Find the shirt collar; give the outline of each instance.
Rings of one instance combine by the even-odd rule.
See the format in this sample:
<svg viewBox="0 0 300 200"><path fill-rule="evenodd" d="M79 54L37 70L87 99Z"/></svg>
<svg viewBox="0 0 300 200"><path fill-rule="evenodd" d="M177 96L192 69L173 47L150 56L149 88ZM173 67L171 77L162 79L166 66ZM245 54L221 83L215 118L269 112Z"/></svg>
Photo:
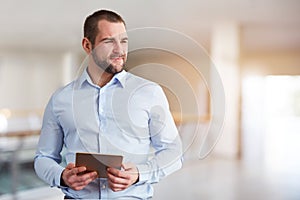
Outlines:
<svg viewBox="0 0 300 200"><path fill-rule="evenodd" d="M118 83L123 87L125 87L126 78L127 72L124 70L122 70L122 71L114 75L114 77L105 85L112 85ZM95 87L99 87L99 86L93 83L87 71L87 69L86 67L83 71L82 75L78 78L77 82L79 87L82 87L87 83Z"/></svg>
<svg viewBox="0 0 300 200"><path fill-rule="evenodd" d="M112 82L112 84L117 81L124 89L125 85L127 72L124 70L122 70L122 71L116 74L110 82Z"/></svg>

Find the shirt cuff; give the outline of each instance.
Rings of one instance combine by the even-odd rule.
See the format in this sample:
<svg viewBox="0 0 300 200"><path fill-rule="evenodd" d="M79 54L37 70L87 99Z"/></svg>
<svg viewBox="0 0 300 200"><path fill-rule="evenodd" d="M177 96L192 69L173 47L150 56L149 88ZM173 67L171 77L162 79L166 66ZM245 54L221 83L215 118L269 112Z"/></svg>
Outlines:
<svg viewBox="0 0 300 200"><path fill-rule="evenodd" d="M142 165L138 165L136 166L138 170L139 174L138 182L134 185L137 185L143 184L148 181L149 181L150 175L150 170L147 164L140 164Z"/></svg>
<svg viewBox="0 0 300 200"><path fill-rule="evenodd" d="M56 186L60 188L66 188L65 186L61 186L61 177L62 173L65 168L61 166L59 166L56 170L56 174L54 182L54 186L53 184L52 187Z"/></svg>

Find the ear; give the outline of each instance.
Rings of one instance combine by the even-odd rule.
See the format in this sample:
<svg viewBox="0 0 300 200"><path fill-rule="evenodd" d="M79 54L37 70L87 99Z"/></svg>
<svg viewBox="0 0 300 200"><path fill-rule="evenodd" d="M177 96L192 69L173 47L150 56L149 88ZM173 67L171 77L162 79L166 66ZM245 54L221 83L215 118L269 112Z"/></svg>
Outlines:
<svg viewBox="0 0 300 200"><path fill-rule="evenodd" d="M89 54L92 52L92 45L88 38L84 37L82 41L82 46L86 53Z"/></svg>

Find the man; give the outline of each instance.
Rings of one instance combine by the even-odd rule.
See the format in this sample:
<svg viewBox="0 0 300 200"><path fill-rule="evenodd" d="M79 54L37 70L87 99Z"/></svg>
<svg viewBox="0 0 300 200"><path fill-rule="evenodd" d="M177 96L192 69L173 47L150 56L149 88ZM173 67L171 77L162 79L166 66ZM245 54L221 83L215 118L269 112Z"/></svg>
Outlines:
<svg viewBox="0 0 300 200"><path fill-rule="evenodd" d="M88 65L79 78L54 93L49 102L45 111L42 128L35 160L35 170L39 177L51 185L61 188L65 195L65 199L147 199L153 196L152 184L157 182L162 178L181 168L181 158L182 152L180 138L168 107L168 103L162 89L156 84L129 73L123 70L127 57L128 41L124 20L116 13L106 10L100 10L87 17L84 26L84 37L82 41L83 48L89 57ZM105 154L123 155L122 169L107 168L107 179L97 178L97 172L86 172L86 167L75 167L75 152L93 152ZM69 164L64 168L61 164L62 158L61 154L64 147L65 161Z"/></svg>

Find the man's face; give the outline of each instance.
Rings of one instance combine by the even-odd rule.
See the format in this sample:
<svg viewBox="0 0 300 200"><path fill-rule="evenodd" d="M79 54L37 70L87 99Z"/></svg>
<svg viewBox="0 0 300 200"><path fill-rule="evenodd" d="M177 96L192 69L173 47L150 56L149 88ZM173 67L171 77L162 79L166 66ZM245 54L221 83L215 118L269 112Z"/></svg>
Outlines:
<svg viewBox="0 0 300 200"><path fill-rule="evenodd" d="M114 74L122 71L127 59L128 43L128 39L125 27L123 23L112 23L105 20L100 20L98 23L99 32L95 39L95 43L93 45L92 56L96 65L108 73Z"/></svg>

